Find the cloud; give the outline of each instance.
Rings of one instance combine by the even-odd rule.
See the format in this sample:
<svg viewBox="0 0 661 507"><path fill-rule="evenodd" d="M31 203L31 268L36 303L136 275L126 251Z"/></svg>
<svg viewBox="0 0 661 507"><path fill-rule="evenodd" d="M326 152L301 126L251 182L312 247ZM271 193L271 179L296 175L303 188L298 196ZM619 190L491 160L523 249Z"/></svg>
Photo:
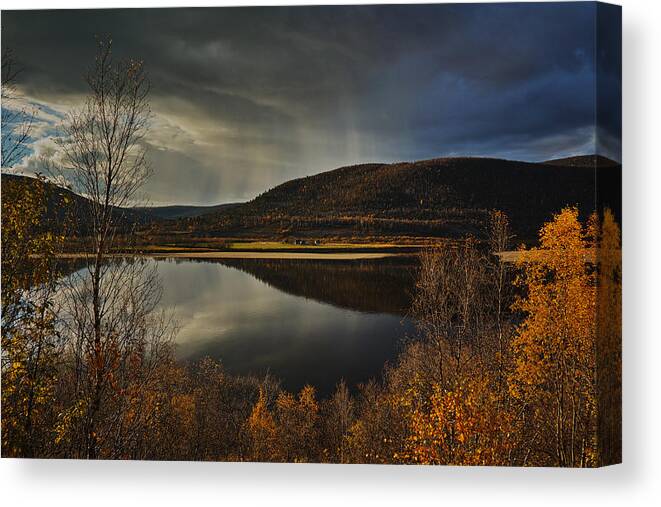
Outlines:
<svg viewBox="0 0 661 507"><path fill-rule="evenodd" d="M58 114L81 101L86 89L82 77L94 54L94 35L112 34L116 55L143 59L151 77L154 118L146 146L157 175L147 188L154 202L214 203L248 199L285 180L359 162L407 160L454 154L488 155L536 160L598 149L594 124L598 104L601 148L617 158L620 152L621 112L611 105L620 103L619 39L618 16L587 2L547 4L462 4L402 6L378 6L30 11L3 11L2 43L14 47L25 66L21 88L30 99L53 108ZM46 123L37 137L53 135ZM595 82L599 82L600 96L595 96ZM596 47L598 29L601 45Z"/></svg>

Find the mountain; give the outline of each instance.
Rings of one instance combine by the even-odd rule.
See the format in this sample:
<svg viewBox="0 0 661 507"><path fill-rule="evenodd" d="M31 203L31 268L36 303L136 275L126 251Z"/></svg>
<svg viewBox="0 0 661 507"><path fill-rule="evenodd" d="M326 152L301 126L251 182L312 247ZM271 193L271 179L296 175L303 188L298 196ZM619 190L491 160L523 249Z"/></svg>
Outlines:
<svg viewBox="0 0 661 507"><path fill-rule="evenodd" d="M211 206L175 206L116 209L119 228L150 224L149 241L165 241L165 237L191 240L216 237L284 240L299 239L361 239L395 241L413 241L421 237L458 238L469 236L484 238L491 210L497 209L506 212L518 241L534 241L541 225L566 206L577 206L585 219L593 210L610 207L621 224L621 165L603 157L590 155L532 163L489 158L442 158L412 162L366 164L344 167L315 175L288 181L265 192L249 202ZM83 231L89 215L90 201L67 190L53 186L47 214L62 223L64 209L72 209ZM3 199L6 186L36 184L36 179L2 173Z"/></svg>
<svg viewBox="0 0 661 507"><path fill-rule="evenodd" d="M238 206L242 203L229 203L209 206L180 205L161 206L147 207L137 207L132 209L143 212L157 219L170 220L174 220L182 218L191 218L221 211L227 211L234 207Z"/></svg>
<svg viewBox="0 0 661 507"><path fill-rule="evenodd" d="M541 163L548 165L561 166L568 167L588 167L592 168L615 167L619 165L617 162L600 155L583 155L549 160Z"/></svg>
<svg viewBox="0 0 661 507"><path fill-rule="evenodd" d="M11 174L3 172L1 176L1 185L2 199L12 199L41 185L45 185L45 193L47 197L47 209L43 220L44 226L52 229L70 232L74 230L81 232L87 231L90 226L91 208L92 204L88 199L69 190L49 182L45 182L33 177ZM137 225L145 224L151 222L153 218L140 210L129 208L114 208L115 222L120 229L127 229Z"/></svg>
<svg viewBox="0 0 661 507"><path fill-rule="evenodd" d="M468 235L483 236L490 210L497 209L507 212L515 231L521 239L534 239L540 226L565 206L576 205L584 218L597 207L611 207L619 219L621 168L619 164L600 157L587 156L536 163L531 163L488 158L445 158L388 164L368 164L345 167L311 176L288 181L262 194L248 203L195 218L193 229L219 235L243 234L258 237L275 236L376 236L380 237L405 236L462 237Z"/></svg>

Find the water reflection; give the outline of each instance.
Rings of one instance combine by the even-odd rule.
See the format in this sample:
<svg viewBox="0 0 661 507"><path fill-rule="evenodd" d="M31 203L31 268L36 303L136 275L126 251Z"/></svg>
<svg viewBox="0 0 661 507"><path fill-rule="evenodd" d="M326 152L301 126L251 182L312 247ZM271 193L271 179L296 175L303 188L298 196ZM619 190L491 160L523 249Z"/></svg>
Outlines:
<svg viewBox="0 0 661 507"><path fill-rule="evenodd" d="M327 395L342 377L351 385L380 375L384 362L394 359L404 337L413 332L411 323L403 316L411 298L413 260L327 261L275 261L234 259L221 261L158 261L164 289L161 306L173 310L180 326L177 342L178 357L183 360L193 360L206 355L219 359L231 373L261 373L269 371L281 379L285 388L296 391L307 383L314 385L322 395Z"/></svg>

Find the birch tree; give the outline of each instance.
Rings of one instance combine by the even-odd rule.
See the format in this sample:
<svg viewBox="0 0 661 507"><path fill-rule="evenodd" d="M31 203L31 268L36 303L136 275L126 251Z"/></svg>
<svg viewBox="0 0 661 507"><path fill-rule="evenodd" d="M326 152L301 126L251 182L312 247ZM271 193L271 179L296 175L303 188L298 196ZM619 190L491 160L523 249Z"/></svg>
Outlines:
<svg viewBox="0 0 661 507"><path fill-rule="evenodd" d="M122 242L125 208L137 202L139 190L150 174L143 141L148 131L150 116L149 95L150 85L141 61L114 59L111 41L100 41L94 64L86 76L89 93L84 105L67 115L60 144L65 162L61 174L75 191L89 199L89 207L80 219L79 232L86 257L86 269L69 279L65 301L66 326L72 356L71 391L76 402L65 410L60 437L69 453L88 458L125 456L133 428L140 426L139 416L146 416L136 404L141 387L151 383L160 358L168 353L169 325L155 310L162 293L154 263L143 260L114 261L110 255ZM134 415L126 417L129 407Z"/></svg>

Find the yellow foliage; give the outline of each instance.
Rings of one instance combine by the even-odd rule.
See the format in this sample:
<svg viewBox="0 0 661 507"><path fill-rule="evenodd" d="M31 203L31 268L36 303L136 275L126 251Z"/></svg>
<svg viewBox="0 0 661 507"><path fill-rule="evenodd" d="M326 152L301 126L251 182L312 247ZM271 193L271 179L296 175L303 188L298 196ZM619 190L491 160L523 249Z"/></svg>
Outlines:
<svg viewBox="0 0 661 507"><path fill-rule="evenodd" d="M570 466L590 466L595 464L596 448L596 333L597 289L595 269L590 265L588 253L598 229L596 219L592 218L585 229L580 224L577 208L565 208L543 227L540 233L540 247L523 252L518 262L521 274L517 282L525 291L513 307L525 314L525 319L518 328L512 343L514 362L509 378L510 393L528 409L537 432L547 439L544 455L550 457L549 465Z"/></svg>
<svg viewBox="0 0 661 507"><path fill-rule="evenodd" d="M491 384L485 376L476 375L460 383L450 390L441 388L438 384L433 386L433 393L427 404L413 409L409 421L409 435L406 442L405 451L396 455L395 459L404 463L466 465L510 465L509 457L517 442L515 435L517 429L515 419L509 411L500 402L499 396L490 386Z"/></svg>
<svg viewBox="0 0 661 507"><path fill-rule="evenodd" d="M51 447L54 418L51 412L57 375L56 367L58 338L54 330L53 293L55 284L54 253L61 245L63 238L45 230L43 220L49 195L48 186L42 181L38 180L26 185L14 180L3 181L2 196L2 343L2 445L4 455L34 457L37 448Z"/></svg>

